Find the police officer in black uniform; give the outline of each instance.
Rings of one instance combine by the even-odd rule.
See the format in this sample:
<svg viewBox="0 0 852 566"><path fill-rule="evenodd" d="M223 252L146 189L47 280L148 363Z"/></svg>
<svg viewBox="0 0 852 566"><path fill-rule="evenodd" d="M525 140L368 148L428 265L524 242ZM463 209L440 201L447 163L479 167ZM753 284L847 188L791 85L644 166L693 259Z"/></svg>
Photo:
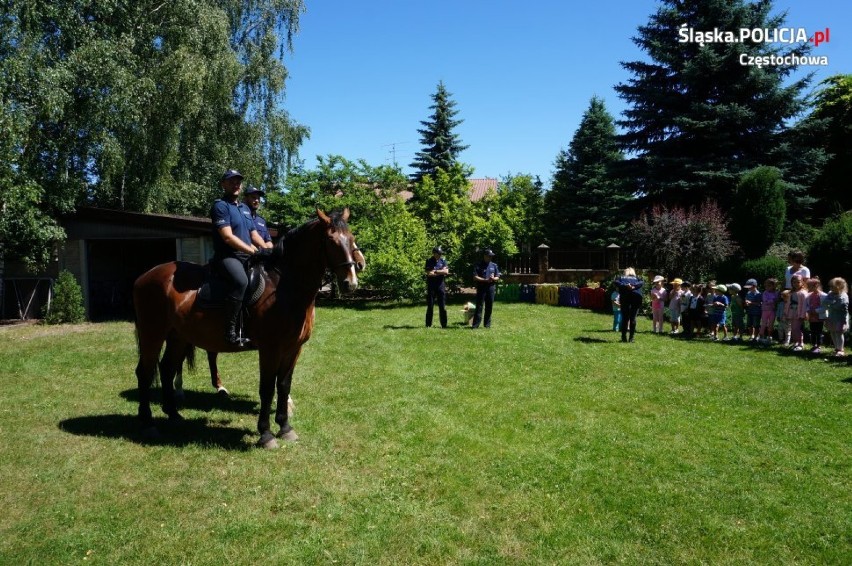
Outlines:
<svg viewBox="0 0 852 566"><path fill-rule="evenodd" d="M229 284L224 311L225 323L225 341L232 345L241 346L246 342L241 340L236 335L236 325L248 282L248 278L245 265L249 257L265 246L263 240L259 235L252 219L250 209L238 200L243 178L237 170L229 169L223 175L219 183L224 195L213 203L210 214L213 225L214 264Z"/></svg>
<svg viewBox="0 0 852 566"><path fill-rule="evenodd" d="M433 308L436 302L439 309L439 316L441 327L447 328L446 296L445 279L449 272L446 260L442 257L444 253L441 247L438 246L432 249L433 255L425 261L425 271L427 279L427 307L425 323L427 327L431 327L433 319Z"/></svg>
<svg viewBox="0 0 852 566"><path fill-rule="evenodd" d="M491 316L495 294L496 284L501 275L499 269L492 259L495 255L492 250L487 249L483 251L483 260L475 265L473 274L476 287L476 309L472 325L473 328L478 328L483 316L483 303L484 305L484 326L489 329L491 325Z"/></svg>

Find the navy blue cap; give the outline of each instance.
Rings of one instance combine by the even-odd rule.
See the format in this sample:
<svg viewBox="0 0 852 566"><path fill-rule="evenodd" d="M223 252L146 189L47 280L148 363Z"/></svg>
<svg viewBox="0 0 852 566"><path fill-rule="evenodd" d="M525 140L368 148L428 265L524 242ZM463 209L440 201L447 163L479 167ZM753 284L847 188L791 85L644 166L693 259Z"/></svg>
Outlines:
<svg viewBox="0 0 852 566"><path fill-rule="evenodd" d="M496 255L491 249L486 249L483 251L483 255L487 255L493 257Z"/></svg>
<svg viewBox="0 0 852 566"><path fill-rule="evenodd" d="M255 194L259 194L262 198L266 196L266 192L256 187L250 185L248 188L243 191L243 196L247 196Z"/></svg>
<svg viewBox="0 0 852 566"><path fill-rule="evenodd" d="M443 255L444 253L443 248L442 250L441 246L437 246L432 249L432 253L434 254L435 253Z"/></svg>
<svg viewBox="0 0 852 566"><path fill-rule="evenodd" d="M238 171L233 169L229 169L224 172L221 179L222 181L235 177L244 178L244 176Z"/></svg>

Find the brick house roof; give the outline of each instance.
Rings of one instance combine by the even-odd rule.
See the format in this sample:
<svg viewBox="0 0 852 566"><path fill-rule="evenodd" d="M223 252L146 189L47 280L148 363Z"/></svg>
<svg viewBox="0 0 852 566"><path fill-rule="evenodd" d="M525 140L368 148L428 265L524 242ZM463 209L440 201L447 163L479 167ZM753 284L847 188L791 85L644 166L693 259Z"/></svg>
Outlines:
<svg viewBox="0 0 852 566"><path fill-rule="evenodd" d="M496 194L497 190L498 182L497 178L480 178L476 179L470 178L469 180L469 197L472 203L483 199L487 194L492 193ZM408 190L399 191L399 196L406 202L414 196L414 193Z"/></svg>

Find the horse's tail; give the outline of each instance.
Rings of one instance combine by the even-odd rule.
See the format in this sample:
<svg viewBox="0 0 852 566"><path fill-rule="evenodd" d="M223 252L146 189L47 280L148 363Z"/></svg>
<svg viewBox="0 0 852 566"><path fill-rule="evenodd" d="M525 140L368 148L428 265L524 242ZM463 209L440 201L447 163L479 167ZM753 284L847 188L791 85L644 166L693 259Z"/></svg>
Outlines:
<svg viewBox="0 0 852 566"><path fill-rule="evenodd" d="M185 358L188 367L190 371L194 371L196 363L195 356L195 352L196 350L194 345L188 342L185 352Z"/></svg>

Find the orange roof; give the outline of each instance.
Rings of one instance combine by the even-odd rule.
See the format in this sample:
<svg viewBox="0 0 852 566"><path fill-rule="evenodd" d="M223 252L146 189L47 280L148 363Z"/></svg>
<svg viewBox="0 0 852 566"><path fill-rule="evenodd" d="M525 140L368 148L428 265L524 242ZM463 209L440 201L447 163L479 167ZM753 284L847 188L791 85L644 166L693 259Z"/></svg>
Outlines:
<svg viewBox="0 0 852 566"><path fill-rule="evenodd" d="M497 193L498 180L494 178L483 178L481 179L469 179L470 185L469 193L471 202L476 202L484 198L489 193Z"/></svg>

